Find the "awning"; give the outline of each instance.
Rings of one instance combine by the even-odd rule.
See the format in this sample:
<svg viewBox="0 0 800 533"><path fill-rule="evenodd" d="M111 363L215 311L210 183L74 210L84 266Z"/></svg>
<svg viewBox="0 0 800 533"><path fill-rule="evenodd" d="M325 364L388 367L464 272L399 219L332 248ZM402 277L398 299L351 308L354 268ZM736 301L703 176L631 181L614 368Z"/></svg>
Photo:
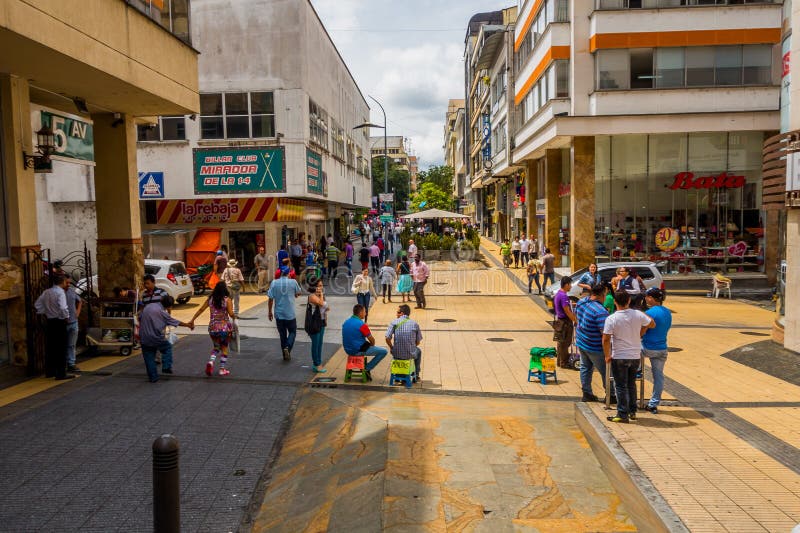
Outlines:
<svg viewBox="0 0 800 533"><path fill-rule="evenodd" d="M400 218L412 220L413 219L419 220L424 219L456 218L470 218L469 216L460 213L456 213L439 209L430 209L425 211L409 214Z"/></svg>
<svg viewBox="0 0 800 533"><path fill-rule="evenodd" d="M191 244L185 250L186 268L196 268L204 264L213 263L215 258L216 251L220 249L221 237L221 228L199 228Z"/></svg>
<svg viewBox="0 0 800 533"><path fill-rule="evenodd" d="M490 69L501 46L505 28L504 26L484 26L483 29L485 37L476 65L476 70Z"/></svg>

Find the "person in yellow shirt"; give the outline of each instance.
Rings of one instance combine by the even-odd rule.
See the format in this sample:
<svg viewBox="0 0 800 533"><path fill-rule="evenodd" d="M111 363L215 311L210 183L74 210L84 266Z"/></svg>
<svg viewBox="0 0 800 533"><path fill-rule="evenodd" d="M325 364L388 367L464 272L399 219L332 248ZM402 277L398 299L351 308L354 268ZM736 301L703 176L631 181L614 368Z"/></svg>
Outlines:
<svg viewBox="0 0 800 533"><path fill-rule="evenodd" d="M500 246L500 251L504 265L507 269L511 263L512 257L511 259L512 249L508 239L505 239Z"/></svg>

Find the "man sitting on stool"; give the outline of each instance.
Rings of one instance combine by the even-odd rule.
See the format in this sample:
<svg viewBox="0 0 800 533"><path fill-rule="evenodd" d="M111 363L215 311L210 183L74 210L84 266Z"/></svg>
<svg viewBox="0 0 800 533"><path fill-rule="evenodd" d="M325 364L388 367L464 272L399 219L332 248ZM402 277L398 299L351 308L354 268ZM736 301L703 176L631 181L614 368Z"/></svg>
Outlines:
<svg viewBox="0 0 800 533"><path fill-rule="evenodd" d="M413 381L416 382L420 379L421 367L421 351L418 347L422 339L421 329L415 321L409 318L411 310L409 305L403 304L397 308L397 318L390 323L386 332L386 341L394 359L403 360L414 359L416 374Z"/></svg>
<svg viewBox="0 0 800 533"><path fill-rule="evenodd" d="M348 355L358 355L363 353L367 357L373 357L368 361L365 357L365 370L367 374L367 379L372 381L371 372L389 352L383 347L375 346L375 340L369 328L364 320L366 316L366 310L363 305L358 304L353 307L353 315L344 322L342 329L343 348Z"/></svg>

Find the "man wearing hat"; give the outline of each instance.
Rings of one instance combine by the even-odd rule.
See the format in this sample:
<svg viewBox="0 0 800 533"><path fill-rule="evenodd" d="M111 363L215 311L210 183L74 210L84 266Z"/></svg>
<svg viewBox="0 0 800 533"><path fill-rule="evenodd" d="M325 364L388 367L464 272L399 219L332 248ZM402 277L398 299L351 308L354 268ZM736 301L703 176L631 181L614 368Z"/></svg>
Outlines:
<svg viewBox="0 0 800 533"><path fill-rule="evenodd" d="M281 277L273 281L268 290L268 318L271 322L274 317L279 334L283 359L288 362L295 341L297 325L294 300L300 295L301 290L296 280L288 278L291 270L289 266L283 265L280 270Z"/></svg>
<svg viewBox="0 0 800 533"><path fill-rule="evenodd" d="M653 390L648 404L644 409L656 415L663 389L664 379L664 368L668 354L667 335L672 323L671 311L662 305L665 295L663 291L653 286L645 292L645 300L649 308L646 313L655 323L655 327L648 329L642 338L642 356L649 358L653 379Z"/></svg>
<svg viewBox="0 0 800 533"><path fill-rule="evenodd" d="M238 318L239 312L240 292L244 283L244 278L242 272L237 266L237 262L234 258L227 261L227 266L223 272L221 278L227 287L233 304L234 317Z"/></svg>

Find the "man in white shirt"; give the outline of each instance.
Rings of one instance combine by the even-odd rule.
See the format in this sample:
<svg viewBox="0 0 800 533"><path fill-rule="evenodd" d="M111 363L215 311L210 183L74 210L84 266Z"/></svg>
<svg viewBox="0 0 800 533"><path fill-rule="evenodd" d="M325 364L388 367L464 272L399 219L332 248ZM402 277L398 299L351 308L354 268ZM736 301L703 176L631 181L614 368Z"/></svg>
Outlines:
<svg viewBox="0 0 800 533"><path fill-rule="evenodd" d="M44 315L46 319L46 326L45 371L46 377L53 377L57 380L73 379L75 375L66 373L67 361L67 321L69 317L69 312L65 290L69 283L65 275L57 274L53 278L54 285L42 293L36 301L34 305L37 314Z"/></svg>
<svg viewBox="0 0 800 533"><path fill-rule="evenodd" d="M530 246L531 242L524 233L521 235L520 244L522 264L523 266L527 265L530 259Z"/></svg>
<svg viewBox="0 0 800 533"><path fill-rule="evenodd" d="M640 311L629 308L631 297L625 290L619 290L613 294L617 311L607 318L604 325L602 342L606 363L611 363L612 374L614 379L617 398L617 415L607 417L608 421L626 423L630 420L636 420L636 374L640 365L642 347L641 338L648 329L655 327L655 322L645 314Z"/></svg>
<svg viewBox="0 0 800 533"><path fill-rule="evenodd" d="M417 254L418 248L415 244L413 239L409 239L408 244L408 257L413 260L413 258L415 258Z"/></svg>

